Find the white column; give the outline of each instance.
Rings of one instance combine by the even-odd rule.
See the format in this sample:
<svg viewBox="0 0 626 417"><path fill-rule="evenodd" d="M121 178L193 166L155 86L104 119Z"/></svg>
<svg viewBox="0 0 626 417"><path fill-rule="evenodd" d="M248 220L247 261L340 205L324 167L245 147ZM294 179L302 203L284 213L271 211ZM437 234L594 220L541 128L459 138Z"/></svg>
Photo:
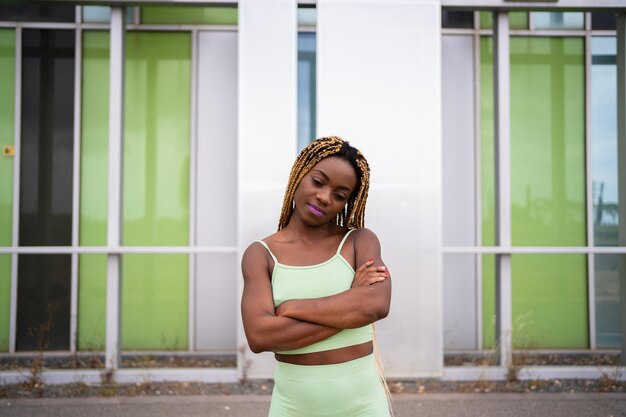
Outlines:
<svg viewBox="0 0 626 417"><path fill-rule="evenodd" d="M508 12L495 12L494 17L494 36L493 41L494 59L493 63L494 83L494 123L495 129L494 144L496 192L495 205L495 229L496 233L495 240L497 246L510 247L511 243L510 142L510 81L509 30ZM512 359L512 298L511 275L511 254L496 255L496 336L498 343L500 365L508 366Z"/></svg>
<svg viewBox="0 0 626 417"><path fill-rule="evenodd" d="M297 118L297 7L295 0L243 0L239 2L238 99L238 235L239 259L249 244L276 231L283 196L291 166L295 158L297 138L296 122ZM239 352L238 363L240 377L264 378L273 376L274 359L270 353L256 355L249 351L240 320L237 345ZM239 297L236 304L237 313L240 318ZM239 278L239 296L244 283Z"/></svg>
<svg viewBox="0 0 626 417"><path fill-rule="evenodd" d="M112 6L110 34L110 79L109 102L109 154L108 177L108 213L107 244L111 247L119 247L121 242L122 208L122 157L124 129L124 89L125 27L125 7ZM107 257L106 327L106 353L105 368L113 370L117 369L121 361L120 353L121 347L121 254L109 253Z"/></svg>
<svg viewBox="0 0 626 417"><path fill-rule="evenodd" d="M441 39L440 0L318 0L318 128L318 136L337 135L349 140L364 153L371 165L371 190L366 213L366 225L377 233L382 244L383 256L391 271L393 283L391 314L377 326L377 337L387 375L391 377L441 377L443 365L442 270L441 248L442 244L441 81Z"/></svg>
<svg viewBox="0 0 626 417"><path fill-rule="evenodd" d="M197 218L195 235L197 246L235 246L237 241L237 32L202 31L198 35L197 75L198 139L195 156L197 164L196 208ZM199 254L195 256L195 325L195 349L207 351L235 351L237 345L236 338L237 315L232 310L233 300L237 299L238 264L234 254Z"/></svg>
<svg viewBox="0 0 626 417"><path fill-rule="evenodd" d="M626 246L626 13L619 13L617 19L617 79L618 145L618 176L619 226L619 246ZM626 366L626 256L622 254L620 266L620 323L621 345L621 364Z"/></svg>

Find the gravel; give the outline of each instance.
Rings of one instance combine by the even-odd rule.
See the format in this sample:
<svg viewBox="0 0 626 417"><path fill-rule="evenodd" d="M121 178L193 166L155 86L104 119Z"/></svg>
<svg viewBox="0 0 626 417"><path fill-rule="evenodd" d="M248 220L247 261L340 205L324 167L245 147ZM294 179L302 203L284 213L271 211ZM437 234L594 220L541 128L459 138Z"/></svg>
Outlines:
<svg viewBox="0 0 626 417"><path fill-rule="evenodd" d="M0 398L47 398L192 395L270 395L274 386L272 380L257 380L238 383L226 383L210 384L198 382L145 382L130 384L113 384L89 385L82 383L55 385L46 385L37 377L31 375L45 369L103 369L104 357L94 353L74 355L47 355L0 357L0 370L18 370L31 377L23 384L0 384ZM438 379L388 380L390 391L395 394L458 393L578 393L597 392L626 393L626 382L619 380L621 376L616 369L616 373L604 375L601 379L561 379L526 381L490 381L486 380L466 381L443 381ZM123 359L123 368L189 367L236 367L236 357L232 355L212 356L183 354L124 354ZM619 352L558 354L526 352L516 352L514 360L515 366L569 365L598 366L617 366L619 362ZM491 364L493 355L459 354L447 354L444 360L446 366L482 366Z"/></svg>

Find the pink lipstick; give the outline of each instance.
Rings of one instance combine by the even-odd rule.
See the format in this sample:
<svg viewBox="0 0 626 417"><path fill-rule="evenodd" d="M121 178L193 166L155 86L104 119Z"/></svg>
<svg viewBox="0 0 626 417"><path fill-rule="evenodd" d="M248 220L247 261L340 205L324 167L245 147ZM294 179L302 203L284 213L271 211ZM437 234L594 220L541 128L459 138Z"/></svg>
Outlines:
<svg viewBox="0 0 626 417"><path fill-rule="evenodd" d="M311 204L307 204L307 206L310 212L311 212L316 216L320 217L324 215L324 213L321 209L316 206Z"/></svg>

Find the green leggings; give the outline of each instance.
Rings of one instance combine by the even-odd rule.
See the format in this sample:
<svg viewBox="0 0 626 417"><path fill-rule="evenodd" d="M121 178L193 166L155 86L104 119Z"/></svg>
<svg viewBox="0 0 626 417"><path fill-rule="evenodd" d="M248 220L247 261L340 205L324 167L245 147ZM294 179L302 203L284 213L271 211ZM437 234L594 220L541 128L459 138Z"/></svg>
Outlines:
<svg viewBox="0 0 626 417"><path fill-rule="evenodd" d="M376 367L373 354L362 358L339 364L312 366L306 365L296 365L278 362L275 373L275 384L272 396L269 417L385 417L390 415L387 397Z"/></svg>

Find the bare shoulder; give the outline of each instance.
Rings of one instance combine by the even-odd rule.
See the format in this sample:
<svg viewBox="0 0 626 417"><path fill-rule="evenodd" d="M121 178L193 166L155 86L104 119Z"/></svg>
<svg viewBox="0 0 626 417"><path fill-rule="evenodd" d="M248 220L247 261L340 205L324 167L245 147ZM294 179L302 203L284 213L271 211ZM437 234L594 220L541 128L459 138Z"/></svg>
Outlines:
<svg viewBox="0 0 626 417"><path fill-rule="evenodd" d="M371 229L365 228L359 228L352 233L355 247L357 246L364 246L362 245L368 246L372 245L375 246L380 247L380 242L377 236Z"/></svg>
<svg viewBox="0 0 626 417"><path fill-rule="evenodd" d="M245 278L246 272L253 268L258 269L261 267L266 270L268 266L268 254L267 250L259 241L255 241L250 244L246 249L242 257L242 261L241 266Z"/></svg>
<svg viewBox="0 0 626 417"><path fill-rule="evenodd" d="M369 259L373 259L378 263L382 263L380 242L377 236L372 230L365 228L361 228L356 230L351 234L355 236L353 237L354 258L357 266L365 262Z"/></svg>

